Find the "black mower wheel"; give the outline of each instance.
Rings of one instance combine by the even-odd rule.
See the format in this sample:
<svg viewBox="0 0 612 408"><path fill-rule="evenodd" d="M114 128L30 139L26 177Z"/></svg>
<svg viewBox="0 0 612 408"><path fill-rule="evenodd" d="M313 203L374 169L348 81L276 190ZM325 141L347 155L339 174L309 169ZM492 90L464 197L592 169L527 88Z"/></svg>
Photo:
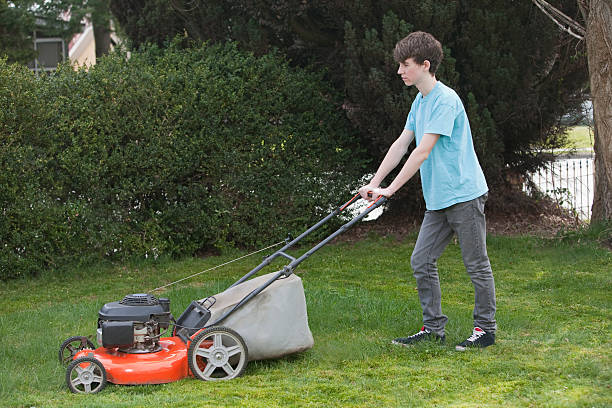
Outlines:
<svg viewBox="0 0 612 408"><path fill-rule="evenodd" d="M82 336L74 336L65 340L61 345L59 351L59 362L65 365L72 361L75 355L80 351L86 349L94 349L95 347L93 343L86 337Z"/></svg>
<svg viewBox="0 0 612 408"><path fill-rule="evenodd" d="M69 364L66 374L66 382L71 392L76 393L98 393L106 386L107 380L107 375L105 369L100 361L93 357L81 357Z"/></svg>
<svg viewBox="0 0 612 408"><path fill-rule="evenodd" d="M213 327L204 330L195 337L191 343L188 350L188 358L189 368L196 378L207 381L226 380L232 379L241 375L246 367L248 362L248 352L246 344L241 336L233 330L225 327Z"/></svg>

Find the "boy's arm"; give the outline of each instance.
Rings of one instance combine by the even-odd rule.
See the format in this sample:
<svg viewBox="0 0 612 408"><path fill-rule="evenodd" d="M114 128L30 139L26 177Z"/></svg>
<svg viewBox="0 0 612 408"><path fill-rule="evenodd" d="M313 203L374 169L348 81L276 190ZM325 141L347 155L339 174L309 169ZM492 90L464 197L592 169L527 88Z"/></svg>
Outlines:
<svg viewBox="0 0 612 408"><path fill-rule="evenodd" d="M384 179L399 163L401 159L406 153L410 144L414 138L414 131L404 129L400 135L393 144L392 144L380 165L376 173L372 179L367 185L362 187L359 191L361 195L364 199L368 199L367 194L368 192L378 188Z"/></svg>
<svg viewBox="0 0 612 408"><path fill-rule="evenodd" d="M372 199L375 200L378 196L382 195L390 197L398 190L414 175L421 165L428 157L431 151L439 139L440 135L438 134L434 134L426 133L417 147L412 152L400 172L393 181L387 188L373 190Z"/></svg>

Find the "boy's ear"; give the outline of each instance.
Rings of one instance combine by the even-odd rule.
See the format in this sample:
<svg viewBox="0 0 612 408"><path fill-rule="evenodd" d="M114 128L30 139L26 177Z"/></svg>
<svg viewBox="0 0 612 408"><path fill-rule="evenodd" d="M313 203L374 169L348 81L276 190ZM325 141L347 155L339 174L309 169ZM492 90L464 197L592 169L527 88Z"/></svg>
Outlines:
<svg viewBox="0 0 612 408"><path fill-rule="evenodd" d="M428 71L429 71L431 64L429 60L424 60L423 64L421 65L425 66Z"/></svg>

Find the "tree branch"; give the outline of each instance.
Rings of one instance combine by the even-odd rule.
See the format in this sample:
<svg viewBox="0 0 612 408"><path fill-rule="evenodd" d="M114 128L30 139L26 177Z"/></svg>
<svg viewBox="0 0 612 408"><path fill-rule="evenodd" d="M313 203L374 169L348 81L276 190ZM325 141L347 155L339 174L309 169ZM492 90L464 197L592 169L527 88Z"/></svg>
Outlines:
<svg viewBox="0 0 612 408"><path fill-rule="evenodd" d="M556 24L564 31L576 38L580 40L583 40L586 34L586 30L582 25L553 6L544 0L532 0L533 3Z"/></svg>

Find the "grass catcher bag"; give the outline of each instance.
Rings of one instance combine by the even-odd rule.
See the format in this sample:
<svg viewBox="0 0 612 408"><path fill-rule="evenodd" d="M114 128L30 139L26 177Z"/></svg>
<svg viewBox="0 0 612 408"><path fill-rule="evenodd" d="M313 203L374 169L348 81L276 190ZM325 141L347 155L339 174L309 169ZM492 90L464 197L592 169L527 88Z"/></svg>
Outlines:
<svg viewBox="0 0 612 408"><path fill-rule="evenodd" d="M249 361L278 358L291 354L307 350L313 347L314 340L308 325L308 319L304 292L301 279L295 273L289 276L275 281L260 293L227 317L220 325L235 330L245 340L248 351L248 357ZM243 299L247 295L261 286L276 274L275 272L251 279L214 296L215 302L210 308L211 315L209 321L214 322Z"/></svg>

